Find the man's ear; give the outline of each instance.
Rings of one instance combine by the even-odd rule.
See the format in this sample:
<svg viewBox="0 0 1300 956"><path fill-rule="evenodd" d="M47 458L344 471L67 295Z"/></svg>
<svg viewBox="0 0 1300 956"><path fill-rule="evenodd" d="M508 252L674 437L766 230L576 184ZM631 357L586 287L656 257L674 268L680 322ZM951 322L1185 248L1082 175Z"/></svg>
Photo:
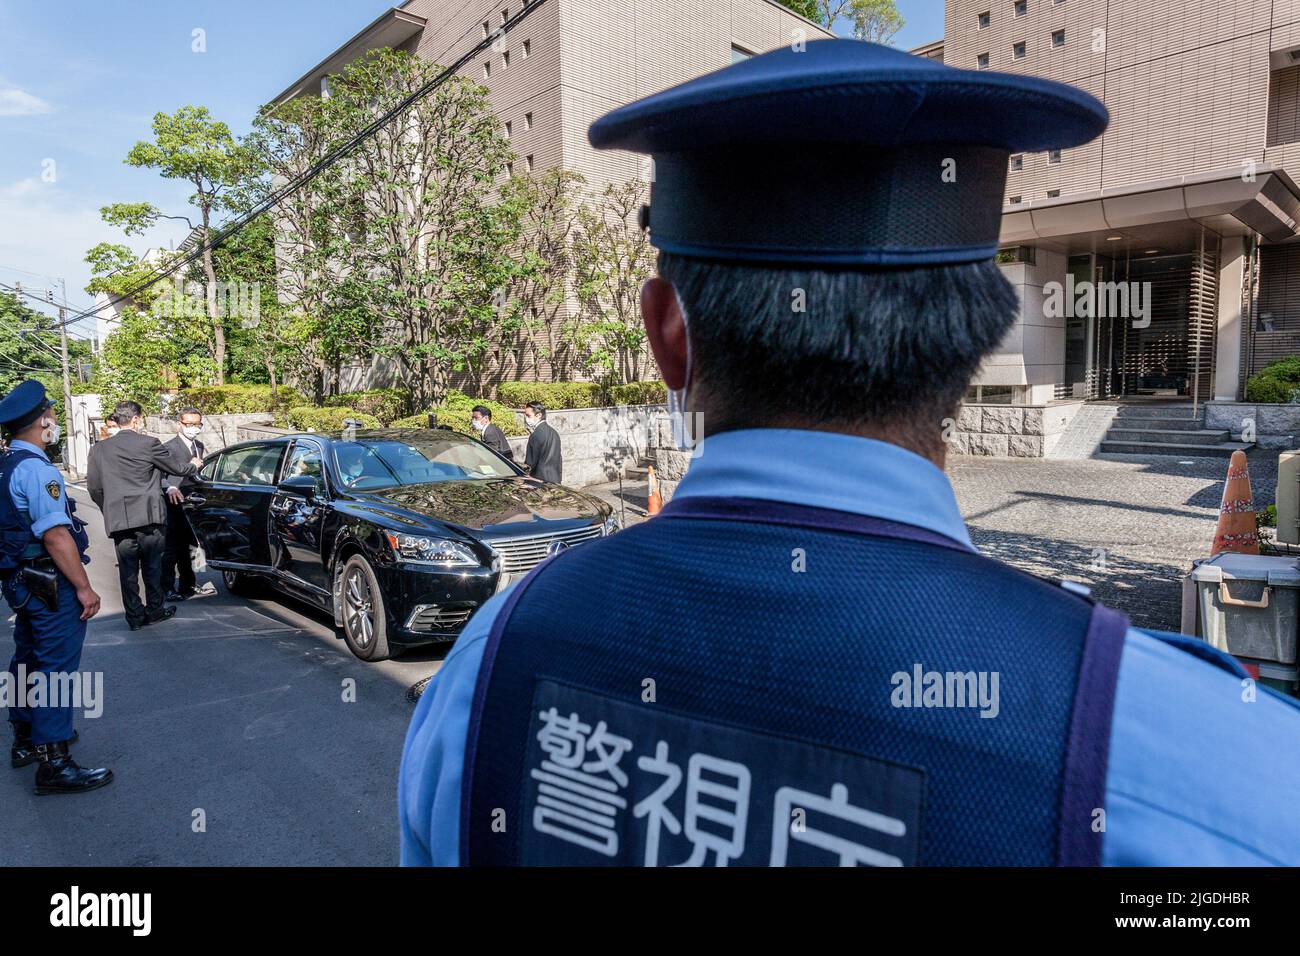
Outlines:
<svg viewBox="0 0 1300 956"><path fill-rule="evenodd" d="M688 345L686 324L673 287L666 279L656 276L646 280L641 293L642 316L651 350L669 389L680 389L686 387Z"/></svg>

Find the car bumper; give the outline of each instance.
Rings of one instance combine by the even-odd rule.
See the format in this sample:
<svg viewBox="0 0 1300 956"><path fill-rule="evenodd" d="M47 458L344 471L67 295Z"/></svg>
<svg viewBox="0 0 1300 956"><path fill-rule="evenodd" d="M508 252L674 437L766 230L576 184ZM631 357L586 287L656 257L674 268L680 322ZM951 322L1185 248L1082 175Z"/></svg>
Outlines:
<svg viewBox="0 0 1300 956"><path fill-rule="evenodd" d="M420 565L401 563L375 569L386 604L391 644L410 645L451 641L457 637L474 612L496 593L500 574L488 568L441 569Z"/></svg>

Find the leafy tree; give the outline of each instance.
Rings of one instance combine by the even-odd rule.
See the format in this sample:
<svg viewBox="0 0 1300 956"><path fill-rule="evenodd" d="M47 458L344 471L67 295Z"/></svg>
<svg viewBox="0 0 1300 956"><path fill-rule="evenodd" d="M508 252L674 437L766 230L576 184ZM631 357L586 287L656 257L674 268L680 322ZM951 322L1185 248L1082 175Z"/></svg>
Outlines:
<svg viewBox="0 0 1300 956"><path fill-rule="evenodd" d="M654 259L647 234L639 226L639 211L646 198L644 185L636 179L622 184L610 184L594 201L581 205L573 243L576 294L581 307L567 333L589 368L606 385L638 380L646 369L645 331L639 315L640 286L652 274Z"/></svg>
<svg viewBox="0 0 1300 956"><path fill-rule="evenodd" d="M206 107L184 106L172 114L156 113L153 122L154 140L137 142L126 158L127 165L155 169L165 178L186 181L195 188L188 201L198 210L198 223L184 215L165 215L150 203L117 203L100 210L106 222L120 226L129 235L141 235L160 218L181 220L190 225L205 248L201 258L209 329L206 337L218 384L224 383L226 371L226 328L219 310L214 259L209 246L215 216L238 206L238 187L257 172L255 157L236 140L225 123L213 119Z"/></svg>
<svg viewBox="0 0 1300 956"><path fill-rule="evenodd" d="M6 394L23 379L35 379L43 383L61 418L63 414L63 388L61 371L60 338L57 318L32 308L16 293L0 292L0 395ZM69 359L74 366L89 356L89 344L77 339L69 338Z"/></svg>
<svg viewBox="0 0 1300 956"><path fill-rule="evenodd" d="M853 36L858 39L887 44L904 26L905 22L894 0L780 0L784 5L827 29L834 29L837 23L846 22L851 26Z"/></svg>
<svg viewBox="0 0 1300 956"><path fill-rule="evenodd" d="M395 357L418 408L441 400L448 391L452 374L472 370L493 348L492 336L502 329L501 307L513 311L518 305L504 300L522 268L508 253L519 235L521 206L516 197L503 196L497 187L513 155L483 87L462 76L454 76L367 138L340 168L349 207L357 213L340 290L344 300L372 315L378 326L374 351ZM441 67L398 51L377 50L350 65L331 85L330 108L340 129L359 129L441 73Z"/></svg>

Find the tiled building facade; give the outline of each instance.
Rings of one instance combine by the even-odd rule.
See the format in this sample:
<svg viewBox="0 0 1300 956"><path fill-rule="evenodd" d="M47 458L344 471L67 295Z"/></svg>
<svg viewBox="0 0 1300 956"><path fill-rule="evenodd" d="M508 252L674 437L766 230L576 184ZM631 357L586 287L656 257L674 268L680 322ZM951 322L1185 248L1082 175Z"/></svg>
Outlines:
<svg viewBox="0 0 1300 956"><path fill-rule="evenodd" d="M980 375L979 399L1037 406L1064 399L1144 394L1181 395L1196 401L1237 399L1249 374L1300 347L1300 254L1295 243L1300 222L1300 0L947 0L944 40L914 51L959 67L1031 74L1073 84L1105 101L1113 120L1104 137L1076 149L1011 157L1002 232L1006 273L1024 294L1022 320ZM1045 288L1074 280L1150 283L1149 317L1058 316L1048 306Z"/></svg>
<svg viewBox="0 0 1300 956"><path fill-rule="evenodd" d="M772 0L529 0L534 9L495 43L468 62L462 72L483 84L518 156L513 172L540 174L559 167L582 174L591 190L649 176L643 157L628 152L592 150L586 130L597 117L623 104L719 68L742 57L830 34ZM328 77L369 50L385 47L403 50L439 64L452 64L522 11L525 0L476 0L451 4L441 0L410 0L381 16L276 97L275 102L328 91ZM498 378L549 378L553 372L547 360L535 352L504 355ZM383 369L358 370L350 384L383 383Z"/></svg>

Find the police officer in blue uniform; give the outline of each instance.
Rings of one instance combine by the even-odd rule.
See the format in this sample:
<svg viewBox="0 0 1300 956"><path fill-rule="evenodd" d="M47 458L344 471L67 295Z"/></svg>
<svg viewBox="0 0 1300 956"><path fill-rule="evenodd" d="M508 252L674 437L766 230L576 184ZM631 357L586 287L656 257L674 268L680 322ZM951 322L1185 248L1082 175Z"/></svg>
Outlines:
<svg viewBox="0 0 1300 956"><path fill-rule="evenodd" d="M18 384L0 403L0 423L9 439L8 450L0 460L0 588L14 615L15 652L8 668L12 687L35 676L52 689L62 682L60 676L77 674L88 620L100 610L100 598L91 587L85 568L88 537L67 493L62 474L51 463L44 449L59 440L60 427L43 385L30 379ZM73 727L73 700L43 699L28 707L25 699L10 709L13 738L10 763L15 769L37 761L35 793L42 794L86 792L106 785L113 779L112 770L81 768L70 755L68 745L78 737Z"/></svg>
<svg viewBox="0 0 1300 956"><path fill-rule="evenodd" d="M404 864L861 865L1300 864L1300 836L1292 806L1300 781L1300 708L1254 683L1232 659L1189 637L1142 631L1085 596L983 557L971 543L943 468L952 418L975 371L1015 324L1019 299L994 263L1009 154L1079 147L1100 135L1109 120L1103 105L1081 90L1036 78L961 70L868 43L827 39L758 56L616 110L590 128L594 147L652 154L656 162L647 221L659 271L642 289L642 317L673 408L693 413L698 455L663 514L619 534L558 553L478 611L422 697L408 733L398 789Z"/></svg>

